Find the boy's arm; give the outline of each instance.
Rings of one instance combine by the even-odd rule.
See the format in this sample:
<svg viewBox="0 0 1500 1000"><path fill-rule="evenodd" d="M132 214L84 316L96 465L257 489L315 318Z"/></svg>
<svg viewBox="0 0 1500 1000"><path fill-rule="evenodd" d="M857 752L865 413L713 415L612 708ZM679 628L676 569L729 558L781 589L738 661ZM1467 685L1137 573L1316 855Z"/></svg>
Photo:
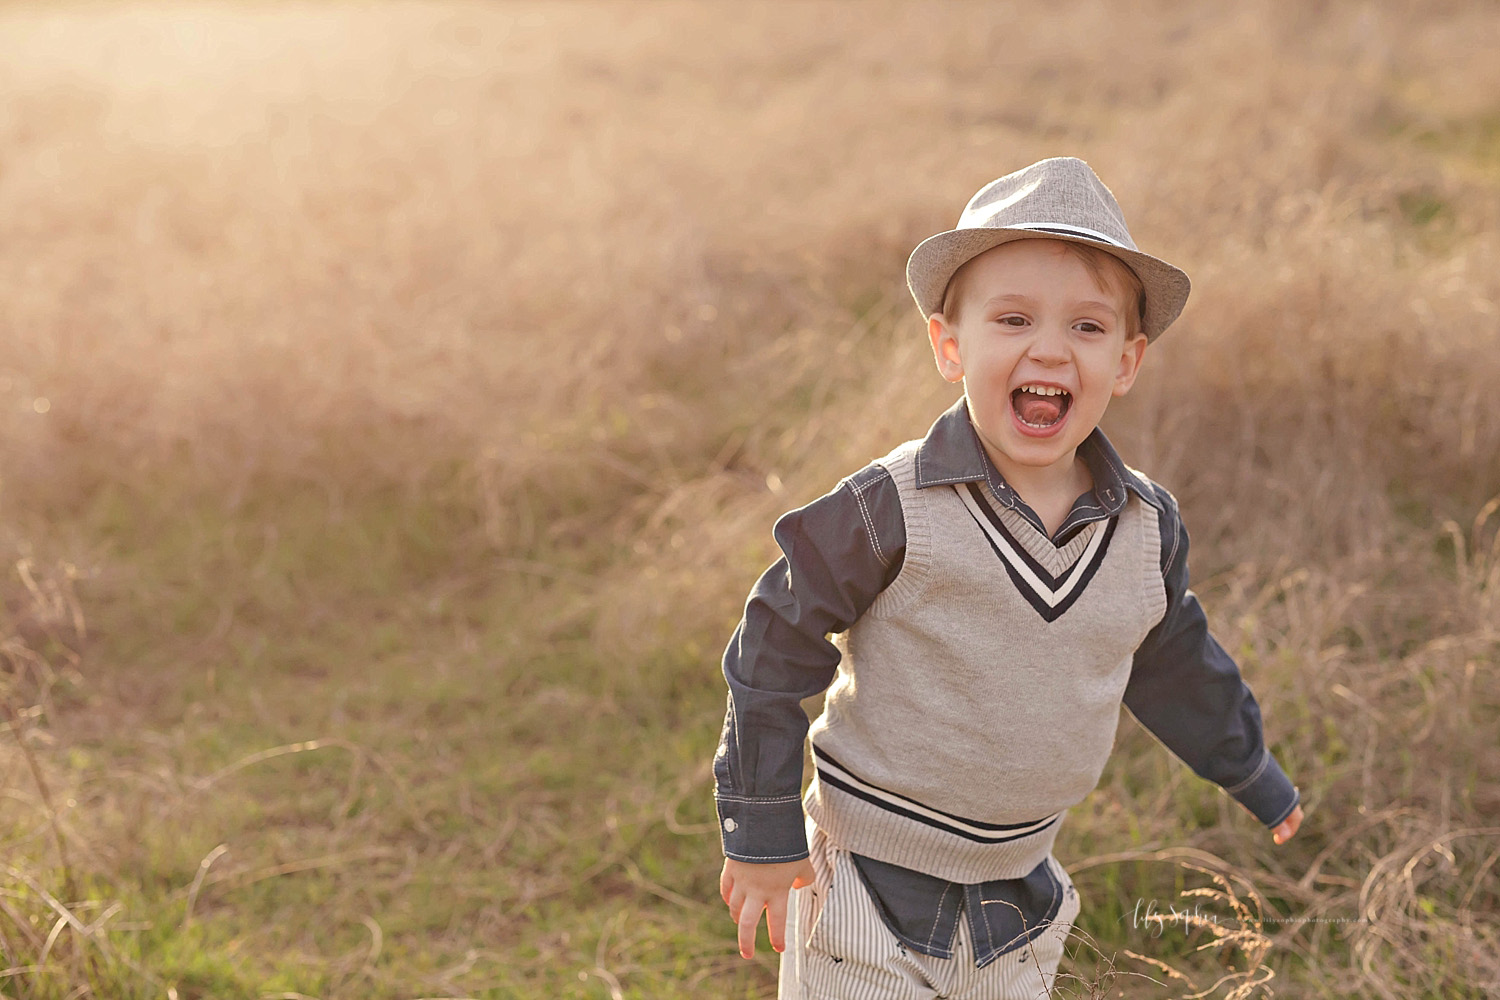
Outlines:
<svg viewBox="0 0 1500 1000"><path fill-rule="evenodd" d="M1138 649L1123 701L1135 717L1199 775L1220 785L1264 824L1290 837L1283 824L1300 817L1298 792L1265 745L1259 707L1233 661L1209 632L1204 611L1188 585L1187 553L1188 537L1174 500L1166 490L1157 488L1164 505L1160 519L1163 538L1162 557L1168 604L1166 614Z"/></svg>
<svg viewBox="0 0 1500 1000"><path fill-rule="evenodd" d="M788 889L810 883L812 877L800 798L804 745L809 722L800 701L824 690L831 681L841 656L826 634L843 631L859 618L899 571L904 560L905 532L896 488L884 468L872 465L844 482L831 493L779 519L773 532L784 554L757 582L722 662L729 689L727 714L714 764L716 796L725 860L720 892L739 927L740 953L751 958L760 914L764 911L773 948L783 950Z"/></svg>
<svg viewBox="0 0 1500 1000"><path fill-rule="evenodd" d="M742 861L768 863L795 861L808 855L800 797L805 739L809 724L800 702L828 688L841 656L826 635L845 630L864 613L899 570L904 557L905 534L896 487L884 468L873 464L841 483L834 491L778 519L773 532L783 554L757 581L724 656L723 669L729 690L726 717L714 763L720 828L726 857Z"/></svg>

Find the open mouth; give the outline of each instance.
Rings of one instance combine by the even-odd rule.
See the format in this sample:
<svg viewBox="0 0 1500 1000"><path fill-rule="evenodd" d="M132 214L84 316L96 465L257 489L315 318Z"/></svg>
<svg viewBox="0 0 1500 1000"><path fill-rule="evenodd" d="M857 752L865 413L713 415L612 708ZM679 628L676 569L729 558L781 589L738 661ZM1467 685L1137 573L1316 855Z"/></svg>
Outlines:
<svg viewBox="0 0 1500 1000"><path fill-rule="evenodd" d="M1053 426L1065 416L1071 405L1072 398L1070 393L1058 387L1035 384L1026 384L1014 390L1011 395L1013 410L1020 421L1027 426L1040 430Z"/></svg>

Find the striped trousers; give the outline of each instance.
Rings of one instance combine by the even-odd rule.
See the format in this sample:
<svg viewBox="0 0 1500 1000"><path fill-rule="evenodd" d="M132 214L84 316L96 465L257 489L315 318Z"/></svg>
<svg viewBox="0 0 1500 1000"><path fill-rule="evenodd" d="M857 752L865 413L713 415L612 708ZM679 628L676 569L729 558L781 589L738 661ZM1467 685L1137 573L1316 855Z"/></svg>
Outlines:
<svg viewBox="0 0 1500 1000"><path fill-rule="evenodd" d="M976 968L965 914L959 917L953 959L931 957L905 948L884 924L849 855L831 843L822 831L809 821L809 844L816 876L813 884L793 891L788 914L787 947L781 958L779 1000L1042 1000L1049 997L1065 941L1080 908L1076 892L1068 894L1055 922L1031 942L1000 956L983 968ZM1072 883L1055 858L1046 859L1064 886Z"/></svg>

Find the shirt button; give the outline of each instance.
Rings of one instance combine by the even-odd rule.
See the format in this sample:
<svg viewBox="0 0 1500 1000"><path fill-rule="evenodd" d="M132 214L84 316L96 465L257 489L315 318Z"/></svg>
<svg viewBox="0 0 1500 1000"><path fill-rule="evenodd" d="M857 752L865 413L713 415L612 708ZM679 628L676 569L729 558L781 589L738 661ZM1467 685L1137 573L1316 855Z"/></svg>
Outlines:
<svg viewBox="0 0 1500 1000"><path fill-rule="evenodd" d="M723 827L726 832L732 833L736 830L738 825L733 818L726 818L723 822Z"/></svg>

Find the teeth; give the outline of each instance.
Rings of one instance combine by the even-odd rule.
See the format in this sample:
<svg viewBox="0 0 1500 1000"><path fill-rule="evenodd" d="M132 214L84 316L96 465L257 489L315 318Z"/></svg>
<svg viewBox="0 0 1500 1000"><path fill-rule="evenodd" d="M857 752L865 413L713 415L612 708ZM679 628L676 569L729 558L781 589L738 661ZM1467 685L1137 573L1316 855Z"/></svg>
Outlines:
<svg viewBox="0 0 1500 1000"><path fill-rule="evenodd" d="M1037 395L1046 396L1064 395L1068 393L1061 388L1028 384L1021 387L1022 391L1030 392Z"/></svg>

